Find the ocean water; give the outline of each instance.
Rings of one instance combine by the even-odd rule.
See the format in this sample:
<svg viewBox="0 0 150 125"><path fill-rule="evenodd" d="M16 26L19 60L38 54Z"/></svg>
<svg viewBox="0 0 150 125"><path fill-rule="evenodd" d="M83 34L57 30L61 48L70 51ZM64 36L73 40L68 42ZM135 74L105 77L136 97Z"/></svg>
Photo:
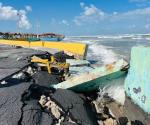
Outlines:
<svg viewBox="0 0 150 125"><path fill-rule="evenodd" d="M67 37L63 40L67 42L68 41L84 43L88 44L88 48L87 55L86 59L96 64L96 66L99 66L111 63L118 60L119 59L123 58L129 62L130 60L130 56L131 48L134 46L150 46L150 38L144 38L132 36L128 37L116 36L87 36L82 37ZM112 85L111 86L107 86L104 88L100 88L100 97L107 93L110 97L114 99L123 105L125 100L124 85L124 79L122 79L118 81L112 81Z"/></svg>
<svg viewBox="0 0 150 125"><path fill-rule="evenodd" d="M122 38L121 36L117 37L109 37L105 36L101 37L94 37L90 36L92 37L67 37L63 40L66 41L68 41L84 43L88 44L88 47L87 58L85 59L97 61L97 64L104 65L102 64L107 64L115 61L121 58L123 58L127 60L128 61L130 60L130 56L131 48L134 46L150 46L150 38L148 39L149 38L144 39L140 38Z"/></svg>

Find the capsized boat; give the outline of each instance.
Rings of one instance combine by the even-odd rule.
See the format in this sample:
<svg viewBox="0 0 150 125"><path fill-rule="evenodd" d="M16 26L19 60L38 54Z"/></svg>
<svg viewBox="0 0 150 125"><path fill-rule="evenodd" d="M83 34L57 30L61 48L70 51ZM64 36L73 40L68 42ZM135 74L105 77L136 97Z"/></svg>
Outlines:
<svg viewBox="0 0 150 125"><path fill-rule="evenodd" d="M90 62L86 60L74 59L66 59L66 62L70 64L70 66L73 66L71 67L76 66L89 66L90 64Z"/></svg>
<svg viewBox="0 0 150 125"><path fill-rule="evenodd" d="M124 77L126 74L129 66L128 63L123 59L121 59L113 63L97 68L94 69L89 72L83 73L77 76L75 76L67 80L56 85L54 85L50 86L56 89L60 88L63 89L69 89L80 92L85 92L92 91L99 88L99 87L103 87L107 84L112 82L107 82L115 79L119 79L117 78Z"/></svg>

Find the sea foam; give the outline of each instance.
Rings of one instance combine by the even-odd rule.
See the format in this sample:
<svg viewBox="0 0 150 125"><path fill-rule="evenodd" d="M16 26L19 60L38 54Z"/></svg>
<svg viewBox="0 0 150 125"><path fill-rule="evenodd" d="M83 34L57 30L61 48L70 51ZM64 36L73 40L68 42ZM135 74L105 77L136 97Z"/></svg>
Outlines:
<svg viewBox="0 0 150 125"><path fill-rule="evenodd" d="M106 47L102 45L95 43L97 44L93 44L89 46L89 50L91 50L91 53L87 53L92 55L90 56L94 55L93 56L104 64L108 64L114 62L118 60L117 56L114 52L113 50L109 49Z"/></svg>

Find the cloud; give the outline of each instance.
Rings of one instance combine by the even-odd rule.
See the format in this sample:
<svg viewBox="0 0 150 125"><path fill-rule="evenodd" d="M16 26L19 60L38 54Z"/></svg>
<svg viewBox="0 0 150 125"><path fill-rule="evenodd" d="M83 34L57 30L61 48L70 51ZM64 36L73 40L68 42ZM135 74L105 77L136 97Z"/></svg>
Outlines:
<svg viewBox="0 0 150 125"><path fill-rule="evenodd" d="M117 15L119 13L115 11L114 13L113 11L113 15Z"/></svg>
<svg viewBox="0 0 150 125"><path fill-rule="evenodd" d="M110 18L111 16L110 20L112 21L123 20L128 20L126 21L132 20L137 21L141 20L143 22L144 17L145 19L149 19L150 17L150 7L146 7L148 8L138 9L137 9L130 11L122 13L118 13L117 15L111 15Z"/></svg>
<svg viewBox="0 0 150 125"><path fill-rule="evenodd" d="M130 20L134 19L132 20L141 19L139 18L143 19L144 18L148 20L150 17L150 7L143 8L141 9L137 9L129 11L123 13L115 12L109 13L105 12L91 4L90 6L84 6L86 5L82 3L82 4L80 3L81 8L84 10L79 16L75 16L74 21L78 26L78 24L87 23L93 23L97 22L98 23L104 21L113 21L124 20L128 19L126 20Z"/></svg>
<svg viewBox="0 0 150 125"><path fill-rule="evenodd" d="M4 20L7 21L16 21L18 25L19 28L27 29L31 28L31 25L27 17L27 13L29 10L29 5L26 9L27 10L18 10L14 8L11 6L4 6L1 2L0 5L0 21ZM28 7L28 10L27 9Z"/></svg>
<svg viewBox="0 0 150 125"><path fill-rule="evenodd" d="M102 10L103 9L99 8L92 4L87 6L83 3L80 3L80 8L81 6L82 12L78 15L76 15L73 19L74 25L80 29L80 32L84 33L82 32L88 31L85 29L89 29L91 33L111 33L133 33L141 33L150 32L150 7L146 7L139 9L135 9L123 12L119 12L113 11L110 13L107 12Z"/></svg>
<svg viewBox="0 0 150 125"><path fill-rule="evenodd" d="M82 13L86 16L95 15L93 14L98 14L100 11L93 5L88 6L90 7L86 6L84 7L83 5L84 13Z"/></svg>
<svg viewBox="0 0 150 125"><path fill-rule="evenodd" d="M26 11L22 10L21 9L18 13L19 18L18 23L18 27L24 29L22 28L29 29L31 28L31 25L29 21L28 20L28 19L26 15Z"/></svg>
<svg viewBox="0 0 150 125"><path fill-rule="evenodd" d="M1 2L0 5L0 20L13 20L17 19L17 15L18 11L13 8L14 7L8 6L3 6Z"/></svg>
<svg viewBox="0 0 150 125"><path fill-rule="evenodd" d="M69 26L69 25L68 21L64 20L62 20L61 23L62 24Z"/></svg>
<svg viewBox="0 0 150 125"><path fill-rule="evenodd" d="M101 20L105 17L105 13L96 7L92 4L88 6L87 7L84 3L80 3L80 5L83 10L83 11L80 15L75 17L74 20L74 21L76 24L77 25L81 25L85 23L83 22L90 22L88 23L92 22L96 23L100 20Z"/></svg>
<svg viewBox="0 0 150 125"><path fill-rule="evenodd" d="M51 18L50 25L54 25L61 26L59 25L64 26L70 26L69 22L68 21L64 19L60 20L54 19L56 18Z"/></svg>
<svg viewBox="0 0 150 125"><path fill-rule="evenodd" d="M86 5L82 2L80 2L80 6L83 7Z"/></svg>
<svg viewBox="0 0 150 125"><path fill-rule="evenodd" d="M148 0L129 0L130 3L134 3L137 7L149 7L150 3L150 1Z"/></svg>
<svg viewBox="0 0 150 125"><path fill-rule="evenodd" d="M30 12L31 10L32 12L32 7L28 5L24 7L26 8L25 9Z"/></svg>

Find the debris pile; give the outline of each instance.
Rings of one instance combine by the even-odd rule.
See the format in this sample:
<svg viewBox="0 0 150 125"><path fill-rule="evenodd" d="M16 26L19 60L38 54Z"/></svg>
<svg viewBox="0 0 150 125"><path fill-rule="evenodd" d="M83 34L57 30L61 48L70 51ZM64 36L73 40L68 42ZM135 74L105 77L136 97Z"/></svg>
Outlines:
<svg viewBox="0 0 150 125"><path fill-rule="evenodd" d="M2 81L0 85L0 125L143 125L136 121L131 121L126 117L119 115L121 114L116 115L111 109L111 104L113 103L115 104L114 100L111 99L106 96L101 99L102 100L97 99L99 94L95 91L87 93L76 93L71 90L61 89L55 89L50 87L51 84L57 84L62 82L62 75L53 73L48 73L47 70L41 68L40 70L37 66L32 64L28 66L21 71L17 73ZM26 60L29 64L29 60L31 60L31 56L37 56L43 59L50 59L52 54L45 52L39 52L41 53L36 52L25 57L21 56L16 58L17 61L22 61ZM72 59L75 57L67 55L63 52L60 52L53 55L58 62L62 62L62 63L66 62L66 59ZM3 59L6 63L5 59ZM21 49L23 48L18 48Z"/></svg>
<svg viewBox="0 0 150 125"><path fill-rule="evenodd" d="M61 51L56 53L55 52L54 56L58 61L59 62L66 62L66 59L74 59L76 58L72 55L73 56L68 55L65 53L63 52L65 51Z"/></svg>

